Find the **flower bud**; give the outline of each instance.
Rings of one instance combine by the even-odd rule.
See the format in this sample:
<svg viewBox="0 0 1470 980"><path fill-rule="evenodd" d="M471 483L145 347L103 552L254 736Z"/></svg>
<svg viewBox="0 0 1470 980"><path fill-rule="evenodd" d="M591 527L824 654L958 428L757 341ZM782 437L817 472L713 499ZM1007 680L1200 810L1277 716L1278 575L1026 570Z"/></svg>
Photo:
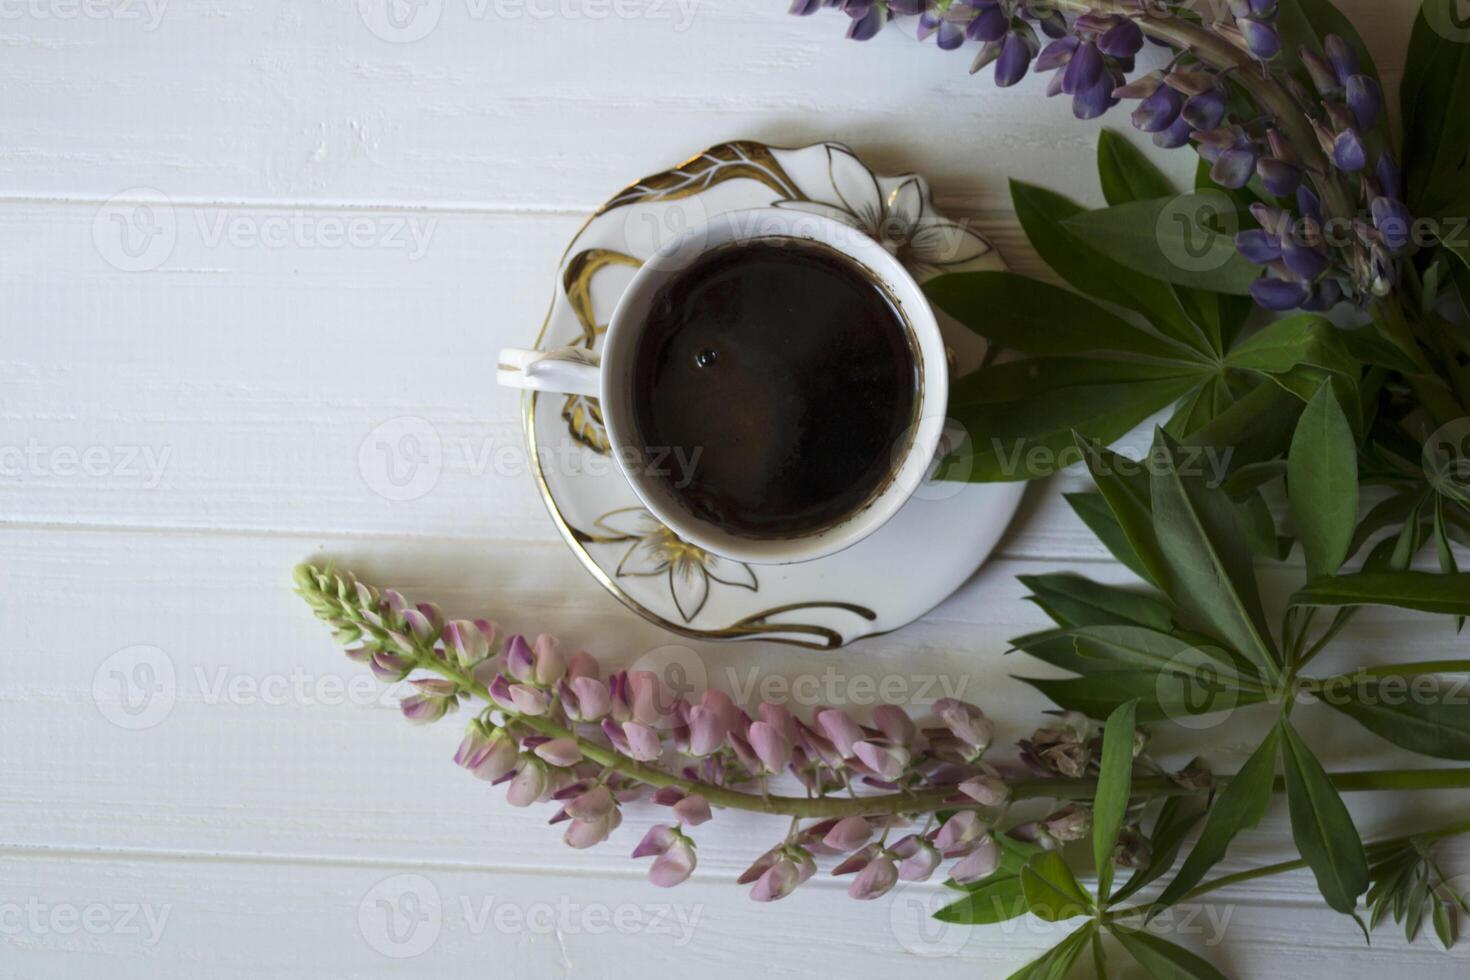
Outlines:
<svg viewBox="0 0 1470 980"><path fill-rule="evenodd" d="M567 738L550 740L539 745L534 750L536 755L551 765L564 768L574 765L582 759L582 754L575 741Z"/></svg>
<svg viewBox="0 0 1470 980"><path fill-rule="evenodd" d="M840 853L845 853L856 850L866 845L871 838L873 830L872 826L866 818L858 815L839 819L822 839L822 843Z"/></svg>
<svg viewBox="0 0 1470 980"><path fill-rule="evenodd" d="M850 885L848 893L851 898L859 900L871 900L876 899L887 893L898 882L898 869L893 860L885 854L881 852L864 867Z"/></svg>
<svg viewBox="0 0 1470 980"><path fill-rule="evenodd" d="M766 772L775 774L784 771L790 763L792 748L791 744L781 732L767 722L755 722L750 725L749 744Z"/></svg>
<svg viewBox="0 0 1470 980"><path fill-rule="evenodd" d="M954 814L941 826L935 837L934 844L942 852L947 853L961 849L978 840L988 832L989 828L974 811L966 810Z"/></svg>
<svg viewBox="0 0 1470 980"><path fill-rule="evenodd" d="M901 746L874 739L868 739L854 744L854 752L858 759L882 779L889 782L897 781L908 768L911 758L909 750Z"/></svg>
<svg viewBox="0 0 1470 980"><path fill-rule="evenodd" d="M627 741L629 754L636 760L642 762L655 762L661 757L663 749L658 733L650 726L631 721L622 724L622 731Z"/></svg>
<svg viewBox="0 0 1470 980"><path fill-rule="evenodd" d="M910 834L902 838L889 848L890 852L899 859L898 876L900 880L918 882L927 881L942 861L939 851L928 841L917 835Z"/></svg>
<svg viewBox="0 0 1470 980"><path fill-rule="evenodd" d="M522 755L519 760L519 766L507 792L507 800L512 806L525 807L537 801L545 792L549 784L546 766L542 761L530 755Z"/></svg>
<svg viewBox="0 0 1470 980"><path fill-rule="evenodd" d="M962 885L982 880L993 874L999 867L1001 856L1000 848L993 835L986 834L973 849L951 868L950 876L953 881Z"/></svg>

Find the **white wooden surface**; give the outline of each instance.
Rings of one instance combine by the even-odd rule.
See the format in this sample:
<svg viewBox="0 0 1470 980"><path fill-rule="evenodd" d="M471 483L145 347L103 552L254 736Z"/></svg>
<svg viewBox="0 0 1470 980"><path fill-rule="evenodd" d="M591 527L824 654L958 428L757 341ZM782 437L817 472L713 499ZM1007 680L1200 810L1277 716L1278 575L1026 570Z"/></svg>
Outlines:
<svg viewBox="0 0 1470 980"><path fill-rule="evenodd" d="M966 55L940 53L891 31L867 46L842 42L842 17L787 18L779 1L426 0L421 40L392 42L376 0L315 2L35 0L0 9L0 757L0 977L455 976L582 977L804 975L1003 977L1056 936L1036 924L968 932L923 923L940 890L916 885L874 904L850 903L833 882L814 882L778 908L750 904L732 878L782 831L753 817L721 816L700 832L700 871L684 889L657 891L625 856L653 815L635 808L614 842L590 852L568 852L541 810L515 811L449 763L458 725L411 730L342 657L288 589L289 567L300 558L334 556L371 578L521 630L551 629L619 664L674 641L607 598L560 545L518 457L517 396L490 387L492 352L533 337L550 295L555 260L586 212L628 180L734 135L785 143L839 137L882 167L928 173L944 205L981 222L1021 270L1039 271L1005 212L1008 174L1095 199L1091 154L1096 132L1030 85L1006 94L966 75ZM860 701L867 681L893 675L913 690L937 677L989 708L1012 737L1030 729L1044 704L1007 675L1036 667L1002 659L1006 638L1041 624L1014 575L1063 568L1124 578L1059 500L1066 479L1034 488L995 561L931 616L898 634L827 655L762 645L692 645L712 684L740 693L754 681L835 670L841 690ZM1228 895L1229 922L1184 932L1235 976L1463 976L1468 961L1378 935L1366 951L1352 925L1320 908L1307 875L1293 875ZM1456 648L1443 622L1366 615L1343 662L1413 647L1427 660ZM397 500L371 441L418 424L429 423L419 494ZM1354 0L1346 5L1396 80L1413 3ZM1466 804L1453 796L1432 800L1354 799L1365 833L1425 824ZM173 694L140 719L119 709L119 670L138 662L173 673ZM1340 726L1315 740L1342 767L1396 763L1374 740ZM1233 867L1281 857L1291 846L1280 812ZM1229 769L1249 735L1177 739ZM385 938L382 900L410 912L419 899L423 929Z"/></svg>

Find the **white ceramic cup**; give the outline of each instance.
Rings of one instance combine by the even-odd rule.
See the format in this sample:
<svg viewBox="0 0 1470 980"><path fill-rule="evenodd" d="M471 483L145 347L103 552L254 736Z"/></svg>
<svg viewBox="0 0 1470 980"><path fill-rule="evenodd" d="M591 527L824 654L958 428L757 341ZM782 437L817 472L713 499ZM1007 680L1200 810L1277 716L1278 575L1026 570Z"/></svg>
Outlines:
<svg viewBox="0 0 1470 980"><path fill-rule="evenodd" d="M665 244L638 270L613 310L600 356L579 345L547 351L504 349L500 354L496 379L501 386L598 397L614 460L643 505L682 540L728 559L763 564L783 564L820 559L858 543L893 517L930 473L944 431L949 382L946 349L935 316L918 283L882 245L859 230L829 218L794 210L770 208L727 212ZM688 510L671 485L667 461L653 459L639 443L633 408L640 394L633 382L634 355L655 293L702 254L729 244L794 239L822 244L843 254L885 290L906 319L918 365L919 386L913 422L901 444L894 446L891 479L862 507L834 525L803 535L777 539L755 538L734 533Z"/></svg>

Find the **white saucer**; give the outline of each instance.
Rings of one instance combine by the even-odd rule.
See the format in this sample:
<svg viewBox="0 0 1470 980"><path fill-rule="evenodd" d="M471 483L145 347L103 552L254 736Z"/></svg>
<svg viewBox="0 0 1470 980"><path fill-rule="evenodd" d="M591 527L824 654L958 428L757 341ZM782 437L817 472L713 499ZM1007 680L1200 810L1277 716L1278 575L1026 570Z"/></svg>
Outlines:
<svg viewBox="0 0 1470 980"><path fill-rule="evenodd" d="M817 561L783 566L749 565L718 558L677 539L646 512L613 464L595 398L526 393L523 422L538 485L552 517L572 550L597 580L629 608L678 634L707 639L761 639L828 649L898 628L925 614L963 584L992 551L1019 504L1025 484L925 483L892 521L850 549ZM596 350L609 317L632 272L666 239L723 211L774 206L816 211L865 229L888 245L921 282L942 272L1004 269L1004 262L988 240L934 213L928 184L918 175L877 176L844 145L829 142L787 150L744 140L712 147L678 167L632 184L595 213L572 241L560 265L556 295L535 347L543 350L577 343ZM940 314L939 319L960 375L976 367L985 355L986 342Z"/></svg>

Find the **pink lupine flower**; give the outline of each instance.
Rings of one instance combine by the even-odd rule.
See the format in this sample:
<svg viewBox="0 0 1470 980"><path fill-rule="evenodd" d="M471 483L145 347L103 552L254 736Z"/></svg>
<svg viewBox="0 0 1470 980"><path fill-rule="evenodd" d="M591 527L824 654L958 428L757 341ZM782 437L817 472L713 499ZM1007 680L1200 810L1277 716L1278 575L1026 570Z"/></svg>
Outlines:
<svg viewBox="0 0 1470 980"><path fill-rule="evenodd" d="M823 764L832 769L842 768L844 762L843 758L832 741L798 719L796 726L800 744L812 755L821 760Z"/></svg>
<svg viewBox="0 0 1470 980"><path fill-rule="evenodd" d="M1084 839L1091 833L1092 823L1092 813L1090 809L1075 805L1069 805L1042 820L1042 828L1057 840L1065 842Z"/></svg>
<svg viewBox="0 0 1470 980"><path fill-rule="evenodd" d="M851 855L837 865L832 872L832 876L841 876L858 872L868 865L880 852L879 846L875 843L866 846Z"/></svg>
<svg viewBox="0 0 1470 980"><path fill-rule="evenodd" d="M444 630L444 639L446 647L460 666L468 668L477 664L488 656L490 651L490 638L473 622L465 620L449 621Z"/></svg>
<svg viewBox="0 0 1470 980"><path fill-rule="evenodd" d="M575 849L584 849L605 841L620 824L622 819L620 811L613 809L603 816L589 820L573 819L564 834L564 842Z"/></svg>
<svg viewBox="0 0 1470 980"><path fill-rule="evenodd" d="M488 734L483 731L478 722L473 722L467 730L454 756L455 764L465 768L470 768L470 760L474 758L481 752L488 747L490 740Z"/></svg>
<svg viewBox="0 0 1470 980"><path fill-rule="evenodd" d="M522 714L533 716L539 716L546 713L550 705L550 697L546 692L525 684L515 684L510 686L509 693L514 709Z"/></svg>
<svg viewBox="0 0 1470 980"><path fill-rule="evenodd" d="M488 686L488 692L495 703L500 707L508 711L518 711L517 707L511 693L511 684L505 675L501 674L496 676Z"/></svg>
<svg viewBox="0 0 1470 980"><path fill-rule="evenodd" d="M945 698L936 702L934 706L935 714L950 730L955 736L973 748L975 752L983 752L990 744L993 738L994 726L976 706L955 699Z"/></svg>
<svg viewBox="0 0 1470 980"><path fill-rule="evenodd" d="M673 809L683 823L689 826L698 826L712 819L712 812L708 802L702 795L694 794L688 796L674 804Z"/></svg>
<svg viewBox="0 0 1470 980"><path fill-rule="evenodd" d="M507 640L505 652L505 670L516 680L525 683L533 683L535 675L533 651L523 635L517 634Z"/></svg>
<svg viewBox="0 0 1470 980"><path fill-rule="evenodd" d="M891 782L900 778L908 768L911 760L910 751L902 746L890 744L874 739L868 739L854 743L853 751L858 759L883 779Z"/></svg>
<svg viewBox="0 0 1470 980"><path fill-rule="evenodd" d="M689 754L698 757L704 757L719 751L723 746L728 728L717 710L701 705L690 707L689 714L690 733Z"/></svg>
<svg viewBox="0 0 1470 980"><path fill-rule="evenodd" d="M629 751L629 743L620 724L610 718L604 718L600 726L604 734L610 741L614 749L625 754Z"/></svg>
<svg viewBox="0 0 1470 980"><path fill-rule="evenodd" d="M766 722L752 722L749 731L749 744L766 772L774 774L784 771L791 761L792 745L777 728Z"/></svg>
<svg viewBox="0 0 1470 980"><path fill-rule="evenodd" d="M687 879L694 869L696 862L693 842L675 828L664 825L653 825L631 855L635 858L658 855L649 871L649 881L659 887L672 887Z"/></svg>
<svg viewBox="0 0 1470 980"><path fill-rule="evenodd" d="M972 850L951 868L950 878L959 884L967 884L982 880L995 873L999 866L1001 857L1000 848L993 835L987 834L975 846Z"/></svg>
<svg viewBox="0 0 1470 980"><path fill-rule="evenodd" d="M535 641L532 652L533 656L533 680L537 684L545 687L555 685L566 672L566 661L560 650L559 642L553 637L547 634L539 634Z"/></svg>
<svg viewBox="0 0 1470 980"><path fill-rule="evenodd" d="M642 762L653 762L661 757L663 750L658 733L647 725L631 721L621 727L628 744L628 753L636 760Z"/></svg>
<svg viewBox="0 0 1470 980"><path fill-rule="evenodd" d="M656 673L649 671L636 671L628 674L628 681L631 692L632 719L644 725L655 725L667 720L673 701L672 695Z"/></svg>
<svg viewBox="0 0 1470 980"><path fill-rule="evenodd" d="M823 843L841 853L857 850L867 844L873 833L872 825L865 817L853 816L840 819L823 838Z"/></svg>
<svg viewBox="0 0 1470 980"><path fill-rule="evenodd" d="M949 818L940 828L934 840L935 846L946 854L971 844L987 833L989 828L974 811L960 811Z"/></svg>
<svg viewBox="0 0 1470 980"><path fill-rule="evenodd" d="M380 651L373 654L369 666L375 676L381 681L394 682L404 679L412 669L413 663L405 657L387 651Z"/></svg>
<svg viewBox="0 0 1470 980"><path fill-rule="evenodd" d="M537 801L546 792L549 783L546 765L534 756L522 755L520 759L520 765L511 782L507 794L507 800L512 806L525 807Z"/></svg>
<svg viewBox="0 0 1470 980"><path fill-rule="evenodd" d="M854 744L865 737L860 726L847 714L837 709L827 708L817 712L815 720L843 757L851 757L854 753Z"/></svg>
<svg viewBox="0 0 1470 980"><path fill-rule="evenodd" d="M761 902L777 901L790 895L800 883L800 868L791 858L783 856L777 859L756 881L750 892L750 899Z"/></svg>
<svg viewBox="0 0 1470 980"><path fill-rule="evenodd" d="M405 718L414 724L426 724L440 719L450 712L457 709L458 703L455 698L428 694L415 694L400 701L400 710Z"/></svg>
<svg viewBox="0 0 1470 980"><path fill-rule="evenodd" d="M1002 805L1010 799L1010 787L996 775L982 774L967 779L958 786L959 790L983 806L993 807Z"/></svg>
<svg viewBox="0 0 1470 980"><path fill-rule="evenodd" d="M513 738L502 731L498 731L491 737L489 745L481 755L472 761L471 770L476 777L483 780L494 782L512 771L517 763L519 754Z"/></svg>
<svg viewBox="0 0 1470 980"><path fill-rule="evenodd" d="M417 645L426 646L431 644L437 639L439 631L431 617L423 611L428 604L422 604L417 608L405 609L402 614L404 621Z"/></svg>
<svg viewBox="0 0 1470 980"><path fill-rule="evenodd" d="M609 678L608 683L611 704L610 709L610 717L620 724L627 721L632 720L631 696L627 671L618 671Z"/></svg>
<svg viewBox="0 0 1470 980"><path fill-rule="evenodd" d="M536 755L551 765L561 767L568 767L574 765L582 759L582 753L574 739L554 739L539 745L534 750Z"/></svg>
<svg viewBox="0 0 1470 980"><path fill-rule="evenodd" d="M898 870L893 860L882 851L861 870L851 884L848 891L850 897L859 900L874 900L887 893L898 882Z"/></svg>
<svg viewBox="0 0 1470 980"><path fill-rule="evenodd" d="M916 725L901 708L891 705L879 705L873 712L874 725L885 735L890 742L907 747L912 743L916 733Z"/></svg>
<svg viewBox="0 0 1470 980"><path fill-rule="evenodd" d="M570 687L576 697L577 719L586 722L597 722L607 715L610 709L611 703L609 690L603 682L592 676L581 675L571 677Z"/></svg>
<svg viewBox="0 0 1470 980"><path fill-rule="evenodd" d="M570 659L567 670L568 678L573 679L583 677L597 679L600 675L600 667L595 658L585 651L577 651Z"/></svg>
<svg viewBox="0 0 1470 980"><path fill-rule="evenodd" d="M721 691L714 689L710 689L705 691L701 697L700 707L715 714L724 729L730 730L735 727L737 717L740 713L738 709L728 695Z"/></svg>
<svg viewBox="0 0 1470 980"><path fill-rule="evenodd" d="M758 705L757 711L761 720L779 732L789 741L794 742L798 739L793 717L788 709L784 706L767 702L763 702Z"/></svg>
<svg viewBox="0 0 1470 980"><path fill-rule="evenodd" d="M929 841L918 835L911 834L900 839L889 848L890 852L899 859L898 876L900 880L918 882L927 881L941 863L942 858L939 852Z"/></svg>

